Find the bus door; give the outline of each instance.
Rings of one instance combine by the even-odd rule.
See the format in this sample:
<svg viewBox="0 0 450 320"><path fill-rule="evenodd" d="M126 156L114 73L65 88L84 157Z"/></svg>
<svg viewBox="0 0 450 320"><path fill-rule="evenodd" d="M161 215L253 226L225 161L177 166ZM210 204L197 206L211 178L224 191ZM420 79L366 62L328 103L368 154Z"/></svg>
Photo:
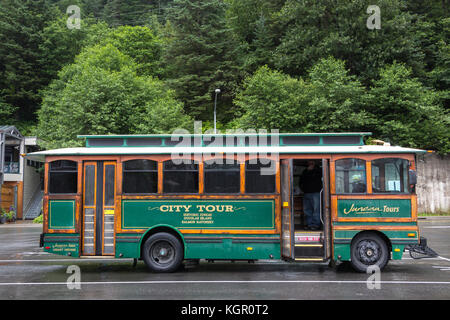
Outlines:
<svg viewBox="0 0 450 320"><path fill-rule="evenodd" d="M294 208L293 203L293 159L281 159L281 188L282 208L281 231L282 251L282 255L284 258L293 259L294 257L294 217L293 212Z"/></svg>
<svg viewBox="0 0 450 320"><path fill-rule="evenodd" d="M331 254L331 209L330 186L330 172L329 159L322 159L322 177L323 187L321 195L321 218L323 226L323 232L324 254L324 259L330 258Z"/></svg>
<svg viewBox="0 0 450 320"><path fill-rule="evenodd" d="M82 255L87 256L114 255L114 231L116 176L116 161L85 161L83 167L83 173L84 177L83 182L83 200L82 223Z"/></svg>
<svg viewBox="0 0 450 320"><path fill-rule="evenodd" d="M331 236L330 223L330 182L329 159L296 159L294 160L282 160L281 167L281 178L282 180L281 189L283 205L282 216L283 257L289 257L298 261L323 261L329 258L331 254L330 243ZM303 205L303 203L293 203L296 201L304 201L304 197L297 197L297 200L294 199L294 188L296 187L294 177L294 172L301 171L300 169L306 170L307 162L313 160L317 166L321 166L322 172L322 189L320 192L320 214L321 228L313 230L306 228L301 219L297 221L293 218L296 208L301 210L303 216L305 215Z"/></svg>

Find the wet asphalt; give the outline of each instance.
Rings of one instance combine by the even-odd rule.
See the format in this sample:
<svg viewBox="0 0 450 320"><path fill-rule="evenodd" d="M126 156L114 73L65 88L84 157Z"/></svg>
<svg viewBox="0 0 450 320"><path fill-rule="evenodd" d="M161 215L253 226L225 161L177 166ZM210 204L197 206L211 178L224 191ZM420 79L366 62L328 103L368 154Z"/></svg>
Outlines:
<svg viewBox="0 0 450 320"><path fill-rule="evenodd" d="M207 300L302 300L306 299L323 300L359 299L370 300L426 300L433 299L446 300L450 299L450 217L426 217L419 220L422 235L428 239L428 245L439 254L440 258L414 260L405 252L402 261L390 261L386 268L380 273L379 283L369 280L375 280L374 276L354 272L346 263L331 269L327 264L314 264L290 263L279 261L258 261L253 264L242 262L217 261L213 264L203 260L196 266L187 266L178 272L169 274L158 274L149 272L143 262L139 261L136 267L132 266L132 260L96 259L76 259L44 253L39 246L39 236L42 231L42 226L33 224L12 224L0 225L0 300L22 299L45 300L60 299L75 300L94 299ZM67 273L69 269L78 269L81 283L77 284L76 273Z"/></svg>

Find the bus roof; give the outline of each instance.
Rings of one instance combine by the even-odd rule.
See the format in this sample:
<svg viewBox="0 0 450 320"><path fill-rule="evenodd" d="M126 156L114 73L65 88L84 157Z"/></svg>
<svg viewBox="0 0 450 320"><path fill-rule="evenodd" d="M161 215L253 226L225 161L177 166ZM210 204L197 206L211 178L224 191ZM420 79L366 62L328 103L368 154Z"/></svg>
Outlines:
<svg viewBox="0 0 450 320"><path fill-rule="evenodd" d="M285 133L245 132L241 131L230 134L185 134L181 133L173 134L133 135L79 135L78 138L83 138L86 142L85 147L175 147L185 146L202 147L206 146L225 147L241 147L274 145L285 146L321 146L325 145L344 146L359 146L364 145L364 137L372 134L367 132L355 133Z"/></svg>
<svg viewBox="0 0 450 320"><path fill-rule="evenodd" d="M362 146L272 146L250 147L182 147L171 148L163 147L89 147L67 148L35 152L27 155L28 158L43 162L46 156L68 156L113 155L136 155L169 154L185 155L194 154L257 154L261 156L265 155L288 154L384 154L403 154L424 153L427 151L410 148L405 148L397 146L364 145Z"/></svg>

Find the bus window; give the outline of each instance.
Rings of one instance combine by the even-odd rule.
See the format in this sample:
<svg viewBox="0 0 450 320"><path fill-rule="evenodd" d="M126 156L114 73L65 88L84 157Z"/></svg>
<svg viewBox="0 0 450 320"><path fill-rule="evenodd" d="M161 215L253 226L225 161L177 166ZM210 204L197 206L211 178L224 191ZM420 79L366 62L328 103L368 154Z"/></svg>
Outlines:
<svg viewBox="0 0 450 320"><path fill-rule="evenodd" d="M245 189L246 193L275 193L275 174L274 170L268 170L264 171L263 169L275 168L274 160L265 160L263 165L258 158L257 163L252 163L255 161L253 160L246 161L245 168ZM269 162L268 165L264 163Z"/></svg>
<svg viewBox="0 0 450 320"><path fill-rule="evenodd" d="M223 163L225 164L204 164L204 174L205 180L204 193L240 193L240 167L238 162L235 160L233 164Z"/></svg>
<svg viewBox="0 0 450 320"><path fill-rule="evenodd" d="M163 193L199 193L199 184L198 173L199 175L198 165L195 161L187 160L180 164L176 164L171 160L164 162L163 173Z"/></svg>
<svg viewBox="0 0 450 320"><path fill-rule="evenodd" d="M346 159L342 159L335 162L336 194L361 193L366 193L366 167L365 160L350 158Z"/></svg>
<svg viewBox="0 0 450 320"><path fill-rule="evenodd" d="M373 160L371 164L372 166L372 187L374 193L398 193L400 192L405 193L409 193L408 182L408 172L409 164L408 160L396 158L384 158L382 159Z"/></svg>
<svg viewBox="0 0 450 320"><path fill-rule="evenodd" d="M139 159L137 160L130 160L124 162L123 171L123 194L152 194L157 193L158 185L158 169L157 162L150 160Z"/></svg>
<svg viewBox="0 0 450 320"><path fill-rule="evenodd" d="M49 166L49 192L52 194L73 194L77 193L77 164L75 161L63 160L58 160L50 163Z"/></svg>

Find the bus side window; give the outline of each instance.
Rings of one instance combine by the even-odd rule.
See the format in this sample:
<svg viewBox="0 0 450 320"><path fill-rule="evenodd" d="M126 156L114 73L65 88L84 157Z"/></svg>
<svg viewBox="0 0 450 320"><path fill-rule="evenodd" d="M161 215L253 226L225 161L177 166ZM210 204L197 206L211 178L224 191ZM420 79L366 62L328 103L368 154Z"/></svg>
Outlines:
<svg viewBox="0 0 450 320"><path fill-rule="evenodd" d="M372 165L372 177L373 193L409 193L409 186L408 179L409 181L408 172L409 164L408 160L397 158L381 158L383 159L372 160L371 167Z"/></svg>
<svg viewBox="0 0 450 320"><path fill-rule="evenodd" d="M133 160L125 161L123 167L123 194L153 194L157 193L158 185L158 166L156 161L142 159Z"/></svg>
<svg viewBox="0 0 450 320"><path fill-rule="evenodd" d="M77 162L68 160L57 160L49 163L49 194L77 194Z"/></svg>
<svg viewBox="0 0 450 320"><path fill-rule="evenodd" d="M174 162L170 160L164 162L163 171L163 193L199 193L199 167L197 162L189 159L185 159L179 164Z"/></svg>
<svg viewBox="0 0 450 320"><path fill-rule="evenodd" d="M270 169L275 167L274 161L265 159L263 163L261 163L260 159L254 159L246 161L245 166L245 189L246 193L274 193L276 188L275 183L276 172Z"/></svg>
<svg viewBox="0 0 450 320"><path fill-rule="evenodd" d="M235 162L231 164L227 163L219 164L214 163L210 164L204 163L204 172L205 182L204 193L240 193L240 167L238 161L233 161Z"/></svg>
<svg viewBox="0 0 450 320"><path fill-rule="evenodd" d="M335 165L336 194L361 193L366 193L366 164L365 160L353 158L346 159L336 160Z"/></svg>

